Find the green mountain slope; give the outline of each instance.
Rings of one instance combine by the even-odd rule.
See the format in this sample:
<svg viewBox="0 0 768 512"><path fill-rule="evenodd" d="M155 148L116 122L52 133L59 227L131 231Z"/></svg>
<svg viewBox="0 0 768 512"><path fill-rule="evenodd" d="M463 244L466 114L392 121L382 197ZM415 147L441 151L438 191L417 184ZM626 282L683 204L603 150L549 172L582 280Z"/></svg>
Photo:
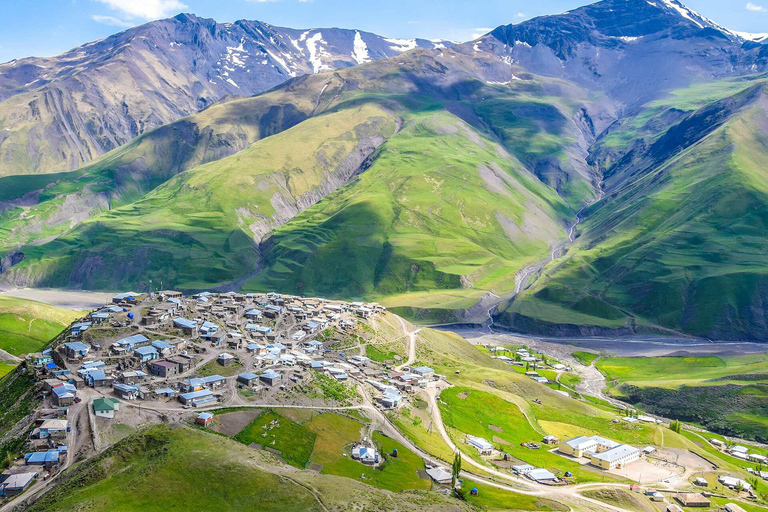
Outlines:
<svg viewBox="0 0 768 512"><path fill-rule="evenodd" d="M764 258L768 245L765 235L768 224L768 188L766 184L768 164L768 96L764 77L747 81L727 82L715 87L685 91L674 97L663 109L657 104L635 118L649 124L639 129L631 124L611 136L613 141L638 139L611 164L610 157L604 173L606 196L586 211L580 239L564 258L549 266L536 285L499 310L499 321L510 326L546 332L596 332L602 329L618 329L631 332L637 329L669 330L710 337L768 339L768 322L764 306L768 297L768 267ZM659 130L658 124L663 118L678 118L668 128Z"/></svg>
<svg viewBox="0 0 768 512"><path fill-rule="evenodd" d="M45 175L0 177L0 255L13 253L29 243L58 236L93 215L134 201L180 172L205 163L215 161L240 151L254 142L290 127L307 118L316 106L316 84L310 84L313 90L306 90L306 81L298 80L288 89L272 91L260 96L215 105L200 113L159 128L140 137L128 144L112 151L77 171ZM4 265L0 256L0 272L11 264Z"/></svg>
<svg viewBox="0 0 768 512"><path fill-rule="evenodd" d="M553 190L545 186L499 145L446 111L431 110L408 115L403 128L379 148L369 168L355 181L275 231L265 245L262 273L244 284L245 290L279 290L308 294L381 297L387 305L431 309L433 315L444 309L470 308L485 292L505 293L514 288L515 271L548 253L549 246L565 236L563 226L572 212Z"/></svg>
<svg viewBox="0 0 768 512"><path fill-rule="evenodd" d="M343 175L353 173L384 135L396 130L395 121L383 111L374 107L365 107L312 119L283 133L260 141L241 153L185 172L168 181L134 203L94 216L53 241L26 249L25 260L5 273L12 279L27 281L41 280L52 285L63 286L76 283L105 289L153 278L176 287L191 289L224 284L254 270L258 260L258 239L273 226L295 214L302 202L310 203L345 181Z"/></svg>
<svg viewBox="0 0 768 512"><path fill-rule="evenodd" d="M214 106L199 115L151 133L80 172L78 180L63 180L72 191L53 192L60 182L38 194L36 206L8 209L0 226L8 231L6 260L14 258L2 278L14 283L111 288L146 283L148 279L187 290L211 287L277 289L387 299L390 305L457 310L468 308L485 293L508 294L514 289L516 272L526 264L547 258L550 248L564 239L575 210L595 196L596 175L586 162L589 112L598 120L608 116L601 100L563 81L521 74L524 78L503 84L486 82L486 71L502 64L494 54L465 55L446 51L444 55L418 51L339 72L300 78L260 97ZM178 134L192 124L191 134L212 133L218 138L256 141L234 155L201 165L212 153L212 137L196 136L180 144ZM67 223L61 214L74 197L108 201ZM34 220L45 213L59 222L43 230ZM271 136L260 126L274 124L275 108L282 109ZM94 194L89 182L97 182L106 195ZM286 228L263 240L272 229L285 224ZM293 217L318 202L305 216Z"/></svg>

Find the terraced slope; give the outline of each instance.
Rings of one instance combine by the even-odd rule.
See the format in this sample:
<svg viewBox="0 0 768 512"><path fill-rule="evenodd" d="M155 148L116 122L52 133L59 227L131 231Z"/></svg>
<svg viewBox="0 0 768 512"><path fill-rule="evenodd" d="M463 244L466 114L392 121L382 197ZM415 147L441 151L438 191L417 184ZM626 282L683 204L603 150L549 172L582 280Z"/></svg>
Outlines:
<svg viewBox="0 0 768 512"><path fill-rule="evenodd" d="M623 140L640 139L603 160L606 196L586 211L580 239L565 258L550 266L536 285L500 311L499 320L507 325L548 332L593 332L605 329L629 331L652 328L685 332L701 336L768 340L768 322L765 317L768 283L765 257L768 202L765 174L768 162L768 96L764 76L745 81L730 81L717 86L683 91L661 108L658 103L603 140L609 148Z"/></svg>

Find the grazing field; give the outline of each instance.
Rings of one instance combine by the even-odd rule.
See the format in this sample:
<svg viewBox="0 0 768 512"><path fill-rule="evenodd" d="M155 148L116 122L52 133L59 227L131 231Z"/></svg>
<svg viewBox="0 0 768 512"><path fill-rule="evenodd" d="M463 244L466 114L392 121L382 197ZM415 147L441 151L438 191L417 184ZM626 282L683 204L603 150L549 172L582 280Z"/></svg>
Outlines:
<svg viewBox="0 0 768 512"><path fill-rule="evenodd" d="M424 469L423 460L398 442L378 432L373 432L372 438L380 453L383 461L378 467L367 466L351 458L351 450L369 428L367 423L339 414L287 409L278 411L266 411L256 418L233 438L246 445L253 443L279 451L279 456L291 465L301 468L313 468L325 474L351 478L373 486L395 492L406 490L428 490L431 486L430 480L419 476L418 469ZM396 448L398 454L396 458L390 456Z"/></svg>
<svg viewBox="0 0 768 512"><path fill-rule="evenodd" d="M373 439L379 447L381 455L385 456L398 448L398 458L387 457L386 462L378 468L367 466L351 459L351 445L361 439L361 429L368 427L353 419L330 413L324 413L316 416L306 424L307 428L318 435L310 462L319 465L322 473L346 477L366 482L371 485L396 492L407 489L428 489L432 486L429 479L420 479L416 469L424 469L423 461L397 442L379 433L373 434ZM345 458L344 453L348 454Z"/></svg>
<svg viewBox="0 0 768 512"><path fill-rule="evenodd" d="M665 357L603 358L597 364L598 369L606 376L610 383L623 383L641 386L651 383L656 387L677 388L683 385L708 385L717 386L730 383L768 383L768 354L755 354L754 355L723 357L715 356L693 357Z"/></svg>
<svg viewBox="0 0 768 512"><path fill-rule="evenodd" d="M442 392L440 408L444 423L455 432L454 440L458 446L462 446L466 434L482 437L489 441L500 451L509 453L515 458L530 464L548 469L554 473L561 475L567 471L571 471L579 481L594 481L602 479L603 475L590 471L574 461L550 452L544 448L537 450L522 447L521 443L540 442L544 433L533 428L526 417L516 404L504 400L488 392L474 390L469 388L453 387ZM463 449L467 453L474 454L474 448L468 446Z"/></svg>
<svg viewBox="0 0 768 512"><path fill-rule="evenodd" d="M7 374L15 368L15 366L2 362L0 362L0 377L2 377Z"/></svg>
<svg viewBox="0 0 768 512"><path fill-rule="evenodd" d="M599 356L598 354L590 352L580 351L576 351L571 354L581 363L586 366L591 365Z"/></svg>
<svg viewBox="0 0 768 512"><path fill-rule="evenodd" d="M0 295L0 348L16 356L34 352L38 350L57 335L74 320L83 316L83 312L69 310L33 301Z"/></svg>
<svg viewBox="0 0 768 512"><path fill-rule="evenodd" d="M254 443L279 452L280 457L290 464L300 468L305 468L313 451L316 435L305 427L291 420L272 411L266 411L256 418L245 428L234 437L238 441L247 445Z"/></svg>

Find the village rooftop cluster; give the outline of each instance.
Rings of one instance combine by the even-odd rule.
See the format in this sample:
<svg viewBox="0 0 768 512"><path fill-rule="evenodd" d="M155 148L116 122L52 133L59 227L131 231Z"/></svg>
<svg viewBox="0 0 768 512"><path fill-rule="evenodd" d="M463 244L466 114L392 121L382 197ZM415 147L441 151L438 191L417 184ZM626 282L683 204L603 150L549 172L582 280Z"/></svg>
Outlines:
<svg viewBox="0 0 768 512"><path fill-rule="evenodd" d="M44 395L44 405L29 440L30 452L3 474L0 496L13 496L25 490L43 471L45 479L66 466L68 438L72 436L69 418L84 406L91 421L106 421L135 414L142 407L168 411L246 404L251 400L279 402L286 393L319 375L346 386L364 385L381 409L397 409L408 394L441 377L427 366L391 368L361 355L349 355L332 349L340 337L355 330L358 323L386 311L381 305L287 296L277 294L201 293L187 298L174 290L145 295L129 292L115 295L110 303L77 322L51 348L28 356L27 364L33 368ZM361 442L350 454L361 463L375 465L381 461L373 443ZM205 411L196 415L195 422L206 426L214 415Z"/></svg>

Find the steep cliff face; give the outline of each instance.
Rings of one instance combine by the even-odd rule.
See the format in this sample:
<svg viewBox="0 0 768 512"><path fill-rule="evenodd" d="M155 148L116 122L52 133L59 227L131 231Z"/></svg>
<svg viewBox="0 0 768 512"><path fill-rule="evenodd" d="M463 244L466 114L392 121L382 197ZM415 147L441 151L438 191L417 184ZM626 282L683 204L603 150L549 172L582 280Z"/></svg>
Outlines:
<svg viewBox="0 0 768 512"><path fill-rule="evenodd" d="M173 18L149 23L74 49L60 56L47 59L29 58L0 65L0 175L55 172L73 169L149 130L198 111L227 96L250 96L270 89L293 77L337 69L397 55L410 49L444 47L447 43L435 43L425 40L390 39L361 31L338 29L314 29L304 30L276 27L255 20L223 24L183 13Z"/></svg>

